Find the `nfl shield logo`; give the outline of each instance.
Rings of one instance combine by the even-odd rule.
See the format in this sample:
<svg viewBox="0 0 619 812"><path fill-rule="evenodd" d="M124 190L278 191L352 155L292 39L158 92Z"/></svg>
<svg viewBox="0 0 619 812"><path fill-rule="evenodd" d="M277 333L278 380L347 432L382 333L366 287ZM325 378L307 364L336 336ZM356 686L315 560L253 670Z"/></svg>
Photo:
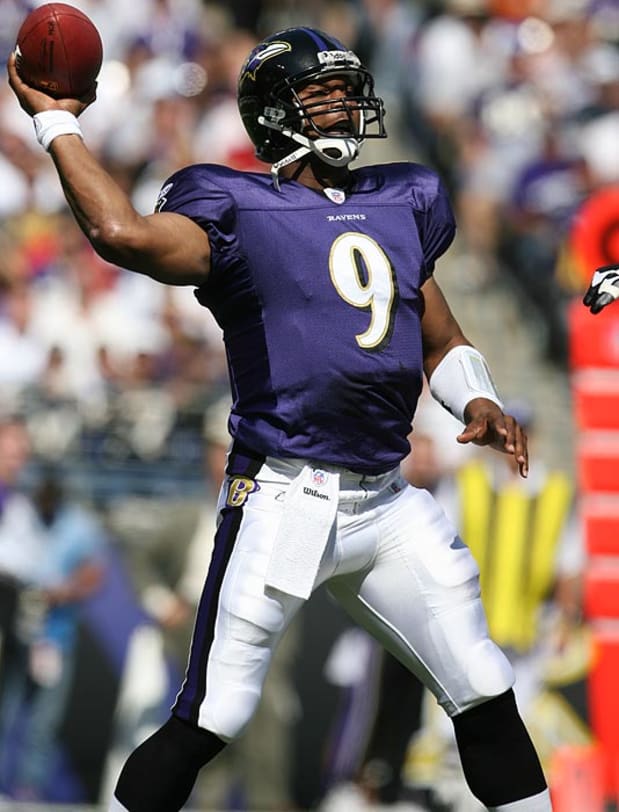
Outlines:
<svg viewBox="0 0 619 812"><path fill-rule="evenodd" d="M325 484L329 475L325 471L318 469L314 469L312 473L312 482L315 486L319 487Z"/></svg>
<svg viewBox="0 0 619 812"><path fill-rule="evenodd" d="M346 194L343 190L335 188L328 187L324 189L325 195L333 202L339 205L345 202L346 198Z"/></svg>

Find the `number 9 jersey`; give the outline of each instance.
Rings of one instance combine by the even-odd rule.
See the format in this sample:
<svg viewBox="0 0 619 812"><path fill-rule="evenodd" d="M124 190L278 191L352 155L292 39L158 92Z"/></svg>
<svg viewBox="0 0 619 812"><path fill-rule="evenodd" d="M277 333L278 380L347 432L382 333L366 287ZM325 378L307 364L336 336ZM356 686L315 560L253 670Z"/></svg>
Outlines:
<svg viewBox="0 0 619 812"><path fill-rule="evenodd" d="M449 247L455 232L454 216L437 174L415 163L395 163L354 170L349 190L314 191L293 180L282 180L279 192L267 174L244 172L207 164L190 166L170 177L160 192L156 209L188 216L207 232L211 247L211 273L196 293L199 302L210 309L224 333L233 399L229 428L236 442L265 456L308 459L344 466L355 472L376 475L394 468L410 449L407 438L423 381L421 326L423 303L420 288L433 271L435 260Z"/></svg>

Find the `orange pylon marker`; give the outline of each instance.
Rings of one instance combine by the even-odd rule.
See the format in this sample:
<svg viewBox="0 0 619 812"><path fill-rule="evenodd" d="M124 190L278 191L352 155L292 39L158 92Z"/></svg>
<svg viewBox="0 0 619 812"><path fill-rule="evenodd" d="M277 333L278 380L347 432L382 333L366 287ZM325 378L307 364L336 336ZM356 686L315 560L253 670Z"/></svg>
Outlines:
<svg viewBox="0 0 619 812"><path fill-rule="evenodd" d="M554 812L605 812L604 783L604 769L602 756L598 748L592 745L590 746L565 746L558 748L551 760L549 773L552 802Z"/></svg>

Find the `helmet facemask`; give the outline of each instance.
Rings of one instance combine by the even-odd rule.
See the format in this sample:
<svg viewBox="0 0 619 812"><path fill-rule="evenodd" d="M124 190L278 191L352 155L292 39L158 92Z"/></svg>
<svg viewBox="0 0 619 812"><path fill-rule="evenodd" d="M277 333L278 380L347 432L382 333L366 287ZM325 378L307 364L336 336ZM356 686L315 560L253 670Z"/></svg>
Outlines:
<svg viewBox="0 0 619 812"><path fill-rule="evenodd" d="M382 100L374 95L372 77L364 68L336 70L312 71L307 75L298 76L274 89L272 94L273 104L264 106L263 115L258 116L258 123L279 133L298 144L298 148L273 163L271 170L276 184L279 171L282 167L294 162L309 154L313 154L326 164L336 167L346 166L357 158L366 138L386 137L383 122L384 112ZM331 97L304 102L297 91L313 82L321 83L341 77L348 86L348 92L339 98ZM327 129L322 129L316 121L327 112L332 117L340 111L343 116Z"/></svg>

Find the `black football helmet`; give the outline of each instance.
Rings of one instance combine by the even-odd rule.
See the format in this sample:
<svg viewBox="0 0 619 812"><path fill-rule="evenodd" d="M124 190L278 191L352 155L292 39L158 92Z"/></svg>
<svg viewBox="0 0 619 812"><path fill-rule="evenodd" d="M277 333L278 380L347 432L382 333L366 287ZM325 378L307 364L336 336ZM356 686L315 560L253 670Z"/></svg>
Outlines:
<svg viewBox="0 0 619 812"><path fill-rule="evenodd" d="M365 139L385 137L383 100L374 95L374 80L355 54L338 40L318 30L305 27L295 27L273 34L253 49L241 69L238 87L238 105L244 125L256 149L257 158L273 164L272 171L275 179L280 168L312 152L329 165L344 166L356 158ZM339 100L302 102L297 91L309 82L344 76L350 91ZM318 113L338 111L340 105L345 127L332 134L319 128L312 117ZM291 140L296 147L291 151Z"/></svg>

